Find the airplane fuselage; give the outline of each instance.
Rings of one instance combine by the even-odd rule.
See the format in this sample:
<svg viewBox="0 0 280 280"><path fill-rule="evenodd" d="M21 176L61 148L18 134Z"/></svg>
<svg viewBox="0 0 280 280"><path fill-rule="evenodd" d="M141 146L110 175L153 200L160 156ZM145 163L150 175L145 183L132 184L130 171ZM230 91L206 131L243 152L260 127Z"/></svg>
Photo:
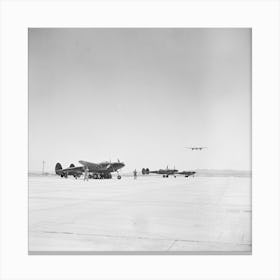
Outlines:
<svg viewBox="0 0 280 280"><path fill-rule="evenodd" d="M125 166L124 163L118 162L112 162L114 163L108 162L102 162L97 164L81 160L82 161L78 161L83 165L84 169L88 168L88 171L94 173L110 173L118 171L120 169Z"/></svg>
<svg viewBox="0 0 280 280"><path fill-rule="evenodd" d="M183 175L186 177L193 176L197 173L194 171L181 171L183 172L179 172L176 174Z"/></svg>
<svg viewBox="0 0 280 280"><path fill-rule="evenodd" d="M164 175L172 175L176 173L177 172L179 171L175 169L160 169L156 171L149 171L149 173L159 174Z"/></svg>

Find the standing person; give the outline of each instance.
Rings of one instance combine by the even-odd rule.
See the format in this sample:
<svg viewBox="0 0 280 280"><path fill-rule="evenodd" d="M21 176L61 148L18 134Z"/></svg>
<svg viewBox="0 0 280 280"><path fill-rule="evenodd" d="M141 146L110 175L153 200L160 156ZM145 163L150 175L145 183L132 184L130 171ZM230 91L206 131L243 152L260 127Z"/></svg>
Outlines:
<svg viewBox="0 0 280 280"><path fill-rule="evenodd" d="M88 177L89 173L88 175L89 171L88 167L86 167L85 170L85 175L84 180L87 180L88 182Z"/></svg>
<svg viewBox="0 0 280 280"><path fill-rule="evenodd" d="M135 179L137 179L137 173L136 168L133 172L134 178Z"/></svg>

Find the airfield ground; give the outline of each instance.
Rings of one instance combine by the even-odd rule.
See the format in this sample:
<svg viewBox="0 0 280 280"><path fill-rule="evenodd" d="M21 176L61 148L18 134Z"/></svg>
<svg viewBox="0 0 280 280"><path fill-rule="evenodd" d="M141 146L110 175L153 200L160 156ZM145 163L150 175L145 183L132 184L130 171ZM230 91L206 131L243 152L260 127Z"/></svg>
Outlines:
<svg viewBox="0 0 280 280"><path fill-rule="evenodd" d="M127 177L120 179L83 181L70 178L29 176L29 250L30 254L74 252L131 252L180 253L184 252L189 253L251 253L251 178L225 177L214 178L200 177L191 178L177 177L164 178L156 176L137 177L137 180Z"/></svg>

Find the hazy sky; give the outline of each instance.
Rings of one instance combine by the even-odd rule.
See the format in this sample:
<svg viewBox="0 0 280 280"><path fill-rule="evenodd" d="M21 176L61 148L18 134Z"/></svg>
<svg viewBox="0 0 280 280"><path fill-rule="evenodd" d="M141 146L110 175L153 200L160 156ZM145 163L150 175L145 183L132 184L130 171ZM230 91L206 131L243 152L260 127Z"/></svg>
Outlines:
<svg viewBox="0 0 280 280"><path fill-rule="evenodd" d="M147 167L154 169L173 167L184 170L200 168L251 170L251 29L191 29L187 28L175 29L94 29L40 29L29 29L29 171L42 170L42 161L45 160L47 171L53 171L55 163L59 161L64 167L73 162L76 166L81 159L96 162L119 159L126 163L125 171ZM186 146L207 146L208 150L194 151L183 148Z"/></svg>

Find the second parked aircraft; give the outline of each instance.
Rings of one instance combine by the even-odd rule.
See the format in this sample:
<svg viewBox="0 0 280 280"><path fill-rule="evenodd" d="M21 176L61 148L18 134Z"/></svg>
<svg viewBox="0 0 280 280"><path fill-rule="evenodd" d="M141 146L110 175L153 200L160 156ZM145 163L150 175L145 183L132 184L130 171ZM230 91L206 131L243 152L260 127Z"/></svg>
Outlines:
<svg viewBox="0 0 280 280"><path fill-rule="evenodd" d="M184 175L185 177L194 176L194 174L197 172L193 171L183 171L179 172L178 170L174 168L175 169L170 169L169 170L168 165L166 169L162 169L151 171L150 172L149 168L144 168L142 169L142 173L143 175L147 175L151 173L155 174L159 174L166 178L170 176L168 175L173 175L175 178L177 174L180 175Z"/></svg>

